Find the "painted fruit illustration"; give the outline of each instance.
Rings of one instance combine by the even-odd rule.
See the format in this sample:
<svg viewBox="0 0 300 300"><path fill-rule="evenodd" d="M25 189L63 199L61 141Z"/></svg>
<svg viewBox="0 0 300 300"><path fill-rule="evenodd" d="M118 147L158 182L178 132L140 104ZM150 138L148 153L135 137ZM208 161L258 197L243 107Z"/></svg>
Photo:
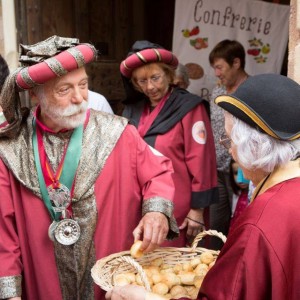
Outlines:
<svg viewBox="0 0 300 300"><path fill-rule="evenodd" d="M190 62L192 63L190 63L185 64L185 65L188 71L189 78L195 80L202 78L204 74L204 70L203 67L198 64Z"/></svg>
<svg viewBox="0 0 300 300"><path fill-rule="evenodd" d="M181 31L183 36L187 38L191 36L194 36L200 33L200 29L199 26L194 26L191 30L187 29L182 29L182 31Z"/></svg>
<svg viewBox="0 0 300 300"><path fill-rule="evenodd" d="M198 49L207 48L208 46L208 38L196 38L198 39L190 40L190 43L194 48L200 50Z"/></svg>
<svg viewBox="0 0 300 300"><path fill-rule="evenodd" d="M261 55L258 57L253 58L255 59L257 63L265 63L267 61L267 57L264 57Z"/></svg>
<svg viewBox="0 0 300 300"><path fill-rule="evenodd" d="M261 52L264 54L268 54L270 51L270 46L268 43L266 44L262 47Z"/></svg>
<svg viewBox="0 0 300 300"><path fill-rule="evenodd" d="M193 36L199 34L200 32L199 26L195 26L189 33L190 36Z"/></svg>
<svg viewBox="0 0 300 300"><path fill-rule="evenodd" d="M262 39L258 39L254 37L253 39L249 40L248 40L250 47L259 47L263 45L262 41L260 40Z"/></svg>
<svg viewBox="0 0 300 300"><path fill-rule="evenodd" d="M183 29L182 31L182 35L185 37L189 37L190 35L189 30L187 29Z"/></svg>
<svg viewBox="0 0 300 300"><path fill-rule="evenodd" d="M249 55L258 56L259 55L261 50L257 48L253 48L255 49L248 49L247 52Z"/></svg>

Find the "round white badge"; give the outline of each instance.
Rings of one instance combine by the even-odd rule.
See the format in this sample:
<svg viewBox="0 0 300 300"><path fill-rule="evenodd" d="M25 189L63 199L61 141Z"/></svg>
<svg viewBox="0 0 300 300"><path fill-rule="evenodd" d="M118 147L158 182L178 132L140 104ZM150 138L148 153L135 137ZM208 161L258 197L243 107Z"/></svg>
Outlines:
<svg viewBox="0 0 300 300"><path fill-rule="evenodd" d="M195 123L192 128L192 135L195 141L200 144L206 144L207 134L204 122L203 121L199 121Z"/></svg>

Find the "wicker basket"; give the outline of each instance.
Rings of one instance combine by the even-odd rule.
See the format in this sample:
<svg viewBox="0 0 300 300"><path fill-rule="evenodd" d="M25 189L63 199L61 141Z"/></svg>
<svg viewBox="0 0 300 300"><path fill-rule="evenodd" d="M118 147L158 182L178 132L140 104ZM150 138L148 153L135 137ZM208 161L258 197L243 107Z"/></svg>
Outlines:
<svg viewBox="0 0 300 300"><path fill-rule="evenodd" d="M144 254L141 258L133 259L130 254L130 251L125 251L110 255L97 261L91 271L92 278L96 284L106 291L110 290L114 285L114 278L116 274L127 273L131 272L138 273L140 276L145 288L150 292L150 286L145 272L142 267L145 266L150 265L152 261L158 258L162 258L165 264L172 266L180 263L181 264L190 262L194 258L199 257L201 253L209 251L214 257L218 257L219 251L211 250L197 246L199 241L207 235L219 237L225 244L226 238L223 234L213 230L207 230L209 231L204 231L197 235L190 248L183 248L169 247L159 248L149 253Z"/></svg>

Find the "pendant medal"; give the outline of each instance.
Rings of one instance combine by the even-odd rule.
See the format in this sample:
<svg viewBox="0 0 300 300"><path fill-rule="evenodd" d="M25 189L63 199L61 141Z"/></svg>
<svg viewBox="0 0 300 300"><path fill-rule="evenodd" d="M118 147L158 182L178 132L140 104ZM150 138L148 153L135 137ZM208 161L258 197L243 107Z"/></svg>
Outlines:
<svg viewBox="0 0 300 300"><path fill-rule="evenodd" d="M48 192L54 211L54 212L59 213L64 211L69 205L71 201L71 199L70 190L64 185L60 183L58 187L54 187L51 185L47 187Z"/></svg>
<svg viewBox="0 0 300 300"><path fill-rule="evenodd" d="M54 221L50 224L48 231L48 235L51 241L54 241L54 238L55 230L58 224L58 222Z"/></svg>
<svg viewBox="0 0 300 300"><path fill-rule="evenodd" d="M72 219L63 219L58 223L56 229L55 227L54 235L56 239L60 244L65 245L71 245L75 243L79 239L80 235L80 227L78 223L74 220Z"/></svg>

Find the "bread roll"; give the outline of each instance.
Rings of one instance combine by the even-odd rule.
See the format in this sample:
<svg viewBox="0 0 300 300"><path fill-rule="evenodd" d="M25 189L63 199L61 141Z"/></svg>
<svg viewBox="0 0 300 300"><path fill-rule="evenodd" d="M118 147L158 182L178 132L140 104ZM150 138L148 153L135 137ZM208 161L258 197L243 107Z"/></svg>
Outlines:
<svg viewBox="0 0 300 300"><path fill-rule="evenodd" d="M168 286L164 283L158 283L154 285L153 285L152 290L155 294L156 293L160 295L164 295L167 294L169 290Z"/></svg>
<svg viewBox="0 0 300 300"><path fill-rule="evenodd" d="M184 263L182 266L183 271L188 271L186 272L193 271L193 269L192 265L188 262L189 263Z"/></svg>
<svg viewBox="0 0 300 300"><path fill-rule="evenodd" d="M180 285L181 281L179 277L174 273L167 273L163 275L163 282L166 283L169 288L171 288L176 285Z"/></svg>
<svg viewBox="0 0 300 300"><path fill-rule="evenodd" d="M126 278L125 274L120 274L116 275L114 282L116 286L122 286L127 285L131 283L129 279Z"/></svg>
<svg viewBox="0 0 300 300"><path fill-rule="evenodd" d="M208 265L215 260L215 259L212 253L211 253L207 251L208 252L203 252L200 256L201 262Z"/></svg>
<svg viewBox="0 0 300 300"><path fill-rule="evenodd" d="M194 284L196 288L200 289L203 279L204 278L200 276L196 276L194 280Z"/></svg>
<svg viewBox="0 0 300 300"><path fill-rule="evenodd" d="M152 280L154 284L156 284L163 281L163 277L164 278L162 274L158 273L156 273L152 275Z"/></svg>
<svg viewBox="0 0 300 300"><path fill-rule="evenodd" d="M180 285L176 285L172 287L170 291L170 293L172 297L176 297L176 295L182 294L186 294L188 293L185 287L184 287Z"/></svg>
<svg viewBox="0 0 300 300"><path fill-rule="evenodd" d="M192 259L190 263L193 268L195 269L201 262L200 258L199 257L195 257L197 258Z"/></svg>
<svg viewBox="0 0 300 300"><path fill-rule="evenodd" d="M178 274L181 270L182 272L182 265L180 264L176 264L173 269L175 274Z"/></svg>
<svg viewBox="0 0 300 300"><path fill-rule="evenodd" d="M204 277L207 273L209 269L209 267L205 264L201 263L203 264L200 264L196 267L194 271L196 275L201 276L203 276Z"/></svg>
<svg viewBox="0 0 300 300"><path fill-rule="evenodd" d="M143 251L140 250L142 243L143 242L139 240L137 241L131 246L130 253L133 258L138 258L142 256L143 256Z"/></svg>
<svg viewBox="0 0 300 300"><path fill-rule="evenodd" d="M187 285L194 285L194 280L195 276L196 276L194 272L188 272L182 271L181 273L177 275L181 279L181 283Z"/></svg>

